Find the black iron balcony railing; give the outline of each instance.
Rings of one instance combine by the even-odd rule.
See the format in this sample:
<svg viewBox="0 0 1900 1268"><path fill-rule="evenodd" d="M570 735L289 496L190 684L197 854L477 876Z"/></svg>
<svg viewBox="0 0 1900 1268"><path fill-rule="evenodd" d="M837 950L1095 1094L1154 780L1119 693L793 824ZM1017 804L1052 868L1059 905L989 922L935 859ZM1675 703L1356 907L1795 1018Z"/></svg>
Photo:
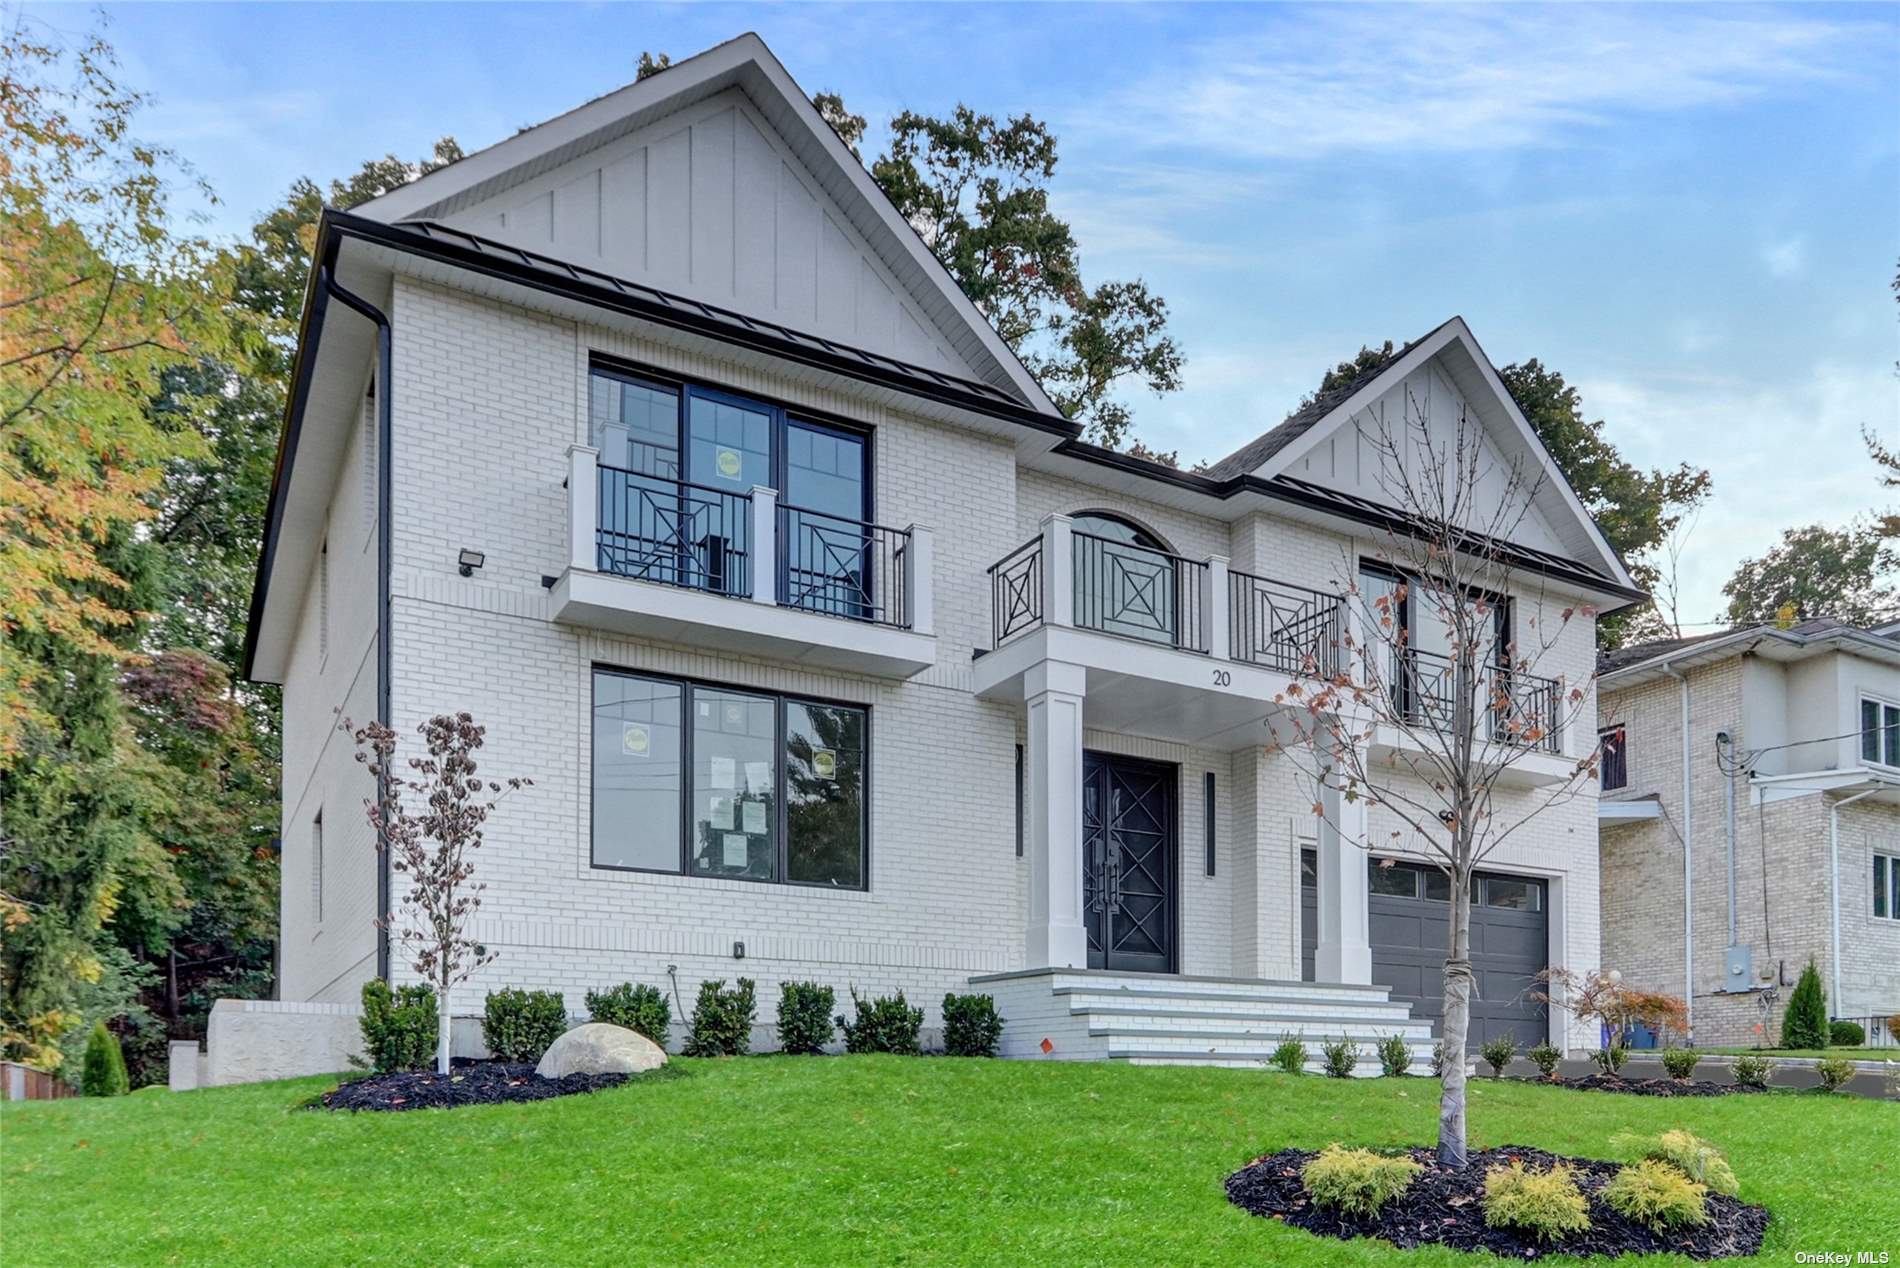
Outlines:
<svg viewBox="0 0 1900 1268"><path fill-rule="evenodd" d="M597 546L599 572L737 597L751 595L752 500L750 496L696 485L666 477L603 465L598 467Z"/></svg>
<svg viewBox="0 0 1900 1268"><path fill-rule="evenodd" d="M857 621L908 628L911 622L906 606L906 570L910 564L910 531L843 518L803 508L782 505L778 508L779 602L789 607Z"/></svg>
<svg viewBox="0 0 1900 1268"><path fill-rule="evenodd" d="M1339 596L1240 572L1230 572L1230 654L1233 659L1271 668L1292 675L1332 679L1340 665L1343 605Z"/></svg>
<svg viewBox="0 0 1900 1268"><path fill-rule="evenodd" d="M1042 621L1042 596L1043 580L1042 538L1040 534L1031 538L988 569L992 606L992 647L997 647L1014 635L1037 625Z"/></svg>
<svg viewBox="0 0 1900 1268"><path fill-rule="evenodd" d="M1202 594L1208 564L1152 548L1079 532L1074 532L1074 626L1194 652L1208 652Z"/></svg>
<svg viewBox="0 0 1900 1268"><path fill-rule="evenodd" d="M1495 742L1560 753L1561 684L1556 680L1492 665L1479 666L1471 689L1472 707L1484 711L1479 734ZM1457 715L1457 664L1450 656L1409 648L1399 654L1400 671L1397 684L1405 714L1416 723L1450 730Z"/></svg>

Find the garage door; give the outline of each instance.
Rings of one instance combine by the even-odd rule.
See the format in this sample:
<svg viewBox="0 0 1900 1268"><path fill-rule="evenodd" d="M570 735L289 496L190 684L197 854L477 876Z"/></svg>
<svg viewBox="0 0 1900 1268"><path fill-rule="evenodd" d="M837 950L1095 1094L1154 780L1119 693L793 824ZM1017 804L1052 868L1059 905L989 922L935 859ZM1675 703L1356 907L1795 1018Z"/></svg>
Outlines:
<svg viewBox="0 0 1900 1268"><path fill-rule="evenodd" d="M1476 986L1469 1037L1472 1048L1507 1033L1523 1048L1543 1041L1548 1033L1546 1006L1530 998L1539 988L1535 975L1547 965L1548 922L1546 882L1534 879L1479 872L1471 924L1472 959ZM1449 935L1449 879L1436 869L1398 863L1382 868L1375 859L1369 871L1369 912L1373 981L1391 988L1392 998L1410 1003L1415 1017L1432 1021L1435 1031L1442 1016L1443 967ZM1302 852L1302 943L1304 975L1311 981L1317 936L1316 867L1312 851Z"/></svg>

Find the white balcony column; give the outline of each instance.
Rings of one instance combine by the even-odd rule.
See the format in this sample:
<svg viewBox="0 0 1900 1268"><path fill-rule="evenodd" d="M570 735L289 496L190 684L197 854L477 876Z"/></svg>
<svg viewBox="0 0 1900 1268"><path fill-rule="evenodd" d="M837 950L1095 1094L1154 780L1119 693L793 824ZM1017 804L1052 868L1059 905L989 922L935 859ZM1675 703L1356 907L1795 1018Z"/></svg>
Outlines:
<svg viewBox="0 0 1900 1268"><path fill-rule="evenodd" d="M779 565L777 500L779 495L775 489L755 485L750 489L751 507L751 531L750 553L752 601L773 606L778 603Z"/></svg>
<svg viewBox="0 0 1900 1268"><path fill-rule="evenodd" d="M1204 625L1206 649L1211 658L1218 660L1231 660L1230 582L1229 559L1221 555L1211 555L1200 575L1199 609Z"/></svg>
<svg viewBox="0 0 1900 1268"><path fill-rule="evenodd" d="M1041 520L1041 564L1043 588L1041 609L1044 625L1072 627L1074 623L1074 555L1071 517L1059 514L1050 514Z"/></svg>
<svg viewBox="0 0 1900 1268"><path fill-rule="evenodd" d="M1372 982L1369 940L1369 906L1366 804L1363 796L1350 800L1342 790L1331 786L1330 776L1320 795L1322 813L1317 842L1318 942L1315 955L1315 977L1322 982L1366 984Z"/></svg>
<svg viewBox="0 0 1900 1268"><path fill-rule="evenodd" d="M907 528L908 542L904 552L905 566L903 579L905 611L909 619L909 628L917 634L934 634L933 575L933 535L931 529L913 523Z"/></svg>
<svg viewBox="0 0 1900 1268"><path fill-rule="evenodd" d="M1024 682L1027 718L1024 806L1029 908L1024 967L1087 967L1087 941L1082 919L1082 807L1083 709L1087 672L1079 665L1045 660L1028 669Z"/></svg>
<svg viewBox="0 0 1900 1268"><path fill-rule="evenodd" d="M597 530L599 489L598 477L599 451L589 446L574 444L567 448L568 471L567 480L569 508L569 568L580 571L595 571L598 565L599 553Z"/></svg>

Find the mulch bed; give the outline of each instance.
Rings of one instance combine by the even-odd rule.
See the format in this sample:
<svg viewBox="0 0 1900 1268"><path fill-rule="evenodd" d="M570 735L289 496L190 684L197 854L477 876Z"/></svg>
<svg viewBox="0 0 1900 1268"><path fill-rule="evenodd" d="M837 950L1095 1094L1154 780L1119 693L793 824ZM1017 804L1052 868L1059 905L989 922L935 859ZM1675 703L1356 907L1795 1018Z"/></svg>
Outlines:
<svg viewBox="0 0 1900 1268"><path fill-rule="evenodd" d="M1614 1256L1636 1253L1670 1252L1701 1260L1757 1254L1770 1216L1765 1209L1711 1192L1707 1199L1708 1222L1700 1227L1658 1234L1620 1215L1596 1199L1596 1193L1616 1173L1620 1164L1560 1156L1533 1149L1507 1146L1473 1153L1463 1172L1439 1168L1430 1149L1410 1149L1409 1156L1424 1167L1403 1195L1388 1202L1378 1216L1364 1219L1313 1205L1301 1182L1301 1170L1314 1151L1286 1150L1259 1159L1226 1178L1229 1200L1253 1214L1276 1219L1316 1234L1338 1238L1377 1237L1405 1249L1430 1244L1525 1259L1556 1253ZM1485 1223L1480 1200L1486 1171L1515 1159L1537 1169L1561 1162L1574 1168L1579 1189L1590 1199L1590 1230L1543 1243L1510 1229L1493 1229Z"/></svg>
<svg viewBox="0 0 1900 1268"><path fill-rule="evenodd" d="M335 1110L393 1111L532 1101L609 1089L627 1082L625 1074L571 1075L555 1080L536 1075L534 1065L486 1061L455 1064L448 1076L430 1072L402 1072L372 1075L344 1083L321 1098L321 1106Z"/></svg>
<svg viewBox="0 0 1900 1268"><path fill-rule="evenodd" d="M1624 1078L1598 1073L1583 1077L1554 1080L1531 1078L1513 1080L1581 1090L1590 1090L1659 1097L1703 1097L1767 1092L1768 1088L1737 1084L1723 1084L1706 1081L1679 1081L1667 1078Z"/></svg>

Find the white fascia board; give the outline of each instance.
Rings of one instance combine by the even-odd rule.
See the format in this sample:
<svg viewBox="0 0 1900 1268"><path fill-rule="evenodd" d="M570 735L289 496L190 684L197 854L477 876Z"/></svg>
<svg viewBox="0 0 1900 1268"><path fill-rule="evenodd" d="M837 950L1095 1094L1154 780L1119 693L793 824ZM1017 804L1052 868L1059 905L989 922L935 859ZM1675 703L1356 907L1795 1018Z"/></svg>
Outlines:
<svg viewBox="0 0 1900 1268"><path fill-rule="evenodd" d="M1315 446L1340 430L1376 401L1392 382L1400 381L1453 344L1460 344L1474 363L1524 445L1546 474L1547 484L1558 492L1569 512L1585 530L1602 563L1619 584L1638 589L1626 567L1604 537L1548 451L1518 407L1462 317L1453 317L1384 369L1295 440L1270 457L1253 474L1265 479L1281 474Z"/></svg>
<svg viewBox="0 0 1900 1268"><path fill-rule="evenodd" d="M1663 817L1660 802L1647 798L1632 800L1598 800L1598 823L1615 823L1657 820Z"/></svg>

